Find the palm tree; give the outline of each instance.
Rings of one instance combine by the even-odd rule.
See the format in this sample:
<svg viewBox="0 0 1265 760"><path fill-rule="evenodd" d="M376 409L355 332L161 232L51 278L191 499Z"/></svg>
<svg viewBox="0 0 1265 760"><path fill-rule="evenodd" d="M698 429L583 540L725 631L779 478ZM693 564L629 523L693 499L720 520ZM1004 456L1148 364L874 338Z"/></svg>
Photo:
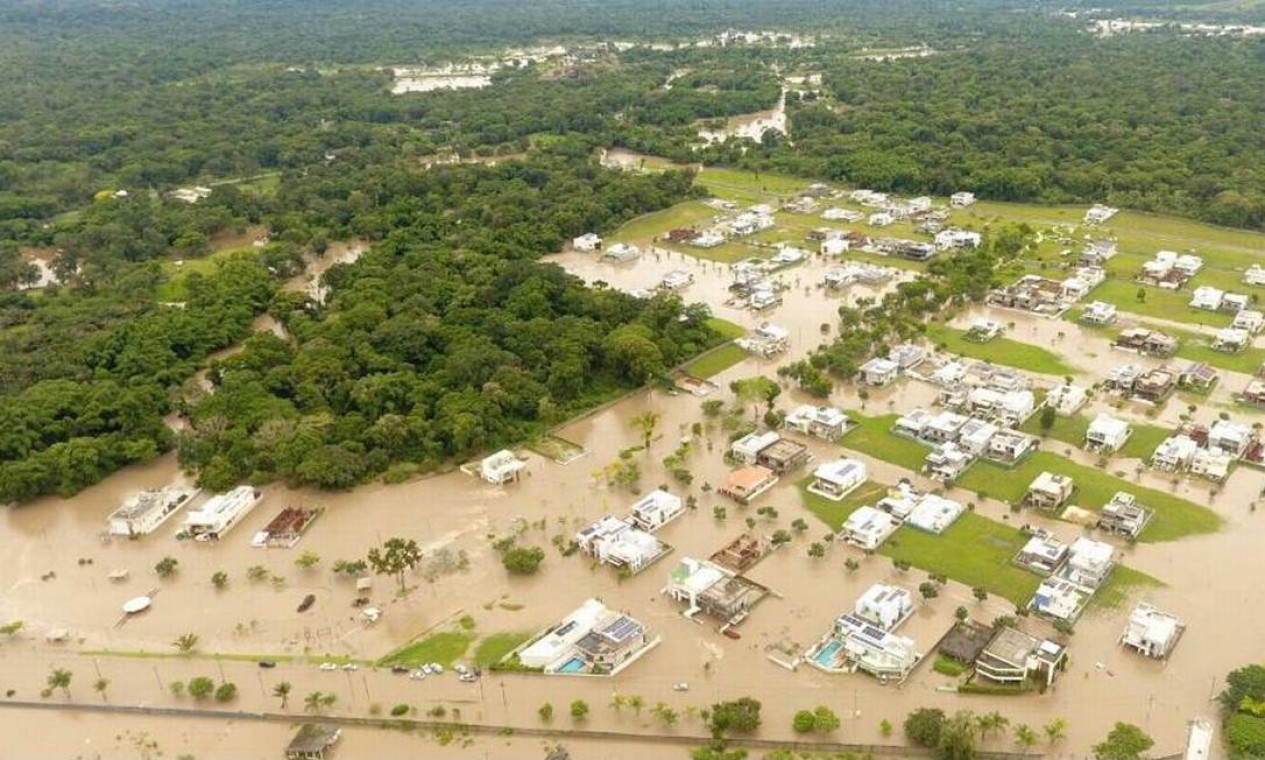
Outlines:
<svg viewBox="0 0 1265 760"><path fill-rule="evenodd" d="M643 697L639 695L633 695L628 698L628 704L639 717L645 703Z"/></svg>
<svg viewBox="0 0 1265 760"><path fill-rule="evenodd" d="M47 685L50 690L55 689L61 689L68 700L70 697L69 686L73 677L73 673L68 670L60 668L54 668L47 678Z"/></svg>
<svg viewBox="0 0 1265 760"><path fill-rule="evenodd" d="M323 694L319 691L315 691L308 694L304 700L304 710L310 712L319 712L321 708L323 699Z"/></svg>
<svg viewBox="0 0 1265 760"><path fill-rule="evenodd" d="M1009 724L1009 720L998 712L995 711L988 713L977 716L977 723L982 737L986 739L991 732L996 731L1003 731Z"/></svg>
<svg viewBox="0 0 1265 760"><path fill-rule="evenodd" d="M93 684L93 689L99 693L104 701L107 701L107 691L110 681L103 677L99 677Z"/></svg>
<svg viewBox="0 0 1265 760"><path fill-rule="evenodd" d="M620 713L627 702L626 697L617 693L613 693L611 698L610 707L615 710L616 713Z"/></svg>
<svg viewBox="0 0 1265 760"><path fill-rule="evenodd" d="M1049 745L1053 746L1064 739L1067 725L1067 721L1061 717L1052 719L1044 728Z"/></svg>
<svg viewBox="0 0 1265 760"><path fill-rule="evenodd" d="M281 709L286 709L288 702L288 697L292 690L292 685L288 682L283 681L275 685L272 693L276 697L280 698L281 702Z"/></svg>
<svg viewBox="0 0 1265 760"><path fill-rule="evenodd" d="M1023 748L1025 752L1037 743L1038 737L1035 731L1026 724L1020 724L1014 728L1014 739L1016 744Z"/></svg>
<svg viewBox="0 0 1265 760"><path fill-rule="evenodd" d="M650 449L650 445L655 431L660 420L660 415L653 411L648 410L641 414L637 415L630 419L631 426L639 432L642 437L644 450L648 454Z"/></svg>
<svg viewBox="0 0 1265 760"><path fill-rule="evenodd" d="M197 648L201 638L195 633L186 633L177 637L171 644L182 654L188 654Z"/></svg>

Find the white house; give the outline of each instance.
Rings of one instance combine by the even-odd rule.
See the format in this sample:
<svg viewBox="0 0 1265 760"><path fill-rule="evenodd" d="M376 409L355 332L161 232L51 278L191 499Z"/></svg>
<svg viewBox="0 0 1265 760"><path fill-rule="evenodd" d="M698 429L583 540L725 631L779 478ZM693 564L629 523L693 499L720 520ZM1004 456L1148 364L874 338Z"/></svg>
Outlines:
<svg viewBox="0 0 1265 760"><path fill-rule="evenodd" d="M511 450L501 450L481 460L479 468L481 477L485 482L496 485L517 481L526 467L526 462L516 456Z"/></svg>
<svg viewBox="0 0 1265 760"><path fill-rule="evenodd" d="M1030 604L1038 613L1062 620L1071 621L1077 617L1089 599L1089 593L1077 585L1056 576L1052 576L1042 580Z"/></svg>
<svg viewBox="0 0 1265 760"><path fill-rule="evenodd" d="M1085 449L1106 453L1112 453L1120 450L1132 434L1132 428L1126 421L1104 414L1098 414L1090 424L1086 433Z"/></svg>
<svg viewBox="0 0 1265 760"><path fill-rule="evenodd" d="M924 462L924 468L928 476L934 479L951 483L961 476L977 456L952 441L946 441L935 445L933 449L926 455Z"/></svg>
<svg viewBox="0 0 1265 760"><path fill-rule="evenodd" d="M580 549L603 563L618 567L626 567L631 573L639 571L665 553L669 549L652 535L632 525L629 521L611 516L605 516L576 534L575 539Z"/></svg>
<svg viewBox="0 0 1265 760"><path fill-rule="evenodd" d="M645 531L652 532L681 516L684 512L683 500L678 496L662 489L657 489L645 495L634 504L631 509L631 520L635 526Z"/></svg>
<svg viewBox="0 0 1265 760"><path fill-rule="evenodd" d="M262 492L250 486L239 486L231 491L213 496L197 508L187 513L184 525L184 531L196 540L217 540L221 538L256 506L262 498Z"/></svg>
<svg viewBox="0 0 1265 760"><path fill-rule="evenodd" d="M1075 489L1074 479L1065 475L1043 471L1031 483L1025 496L1025 502L1038 508L1045 509L1055 509L1065 504L1071 497Z"/></svg>
<svg viewBox="0 0 1265 760"><path fill-rule="evenodd" d="M1236 458L1243 456L1254 439L1252 429L1248 424L1234 422L1229 420L1218 419L1209 427L1207 445L1209 450L1220 452Z"/></svg>
<svg viewBox="0 0 1265 760"><path fill-rule="evenodd" d="M779 441L781 437L777 432L767 431L762 433L752 432L734 441L731 445L731 452L736 460L749 464L756 462L759 452Z"/></svg>
<svg viewBox="0 0 1265 760"><path fill-rule="evenodd" d="M1068 546L1052 536L1046 535L1035 535L1030 538L1015 558L1015 563L1044 575L1052 574L1059 567L1066 557L1068 552Z"/></svg>
<svg viewBox="0 0 1265 760"><path fill-rule="evenodd" d="M720 234L712 230L708 230L699 235L689 242L689 245L699 248L714 248L720 246L725 242L725 238Z"/></svg>
<svg viewBox="0 0 1265 760"><path fill-rule="evenodd" d="M1021 684L1031 679L1044 681L1047 687L1051 685L1059 672L1063 669L1066 658L1066 647L1049 640L1040 640L1012 627L1002 627L980 653L975 662L975 671L980 678L1003 684Z"/></svg>
<svg viewBox="0 0 1265 760"><path fill-rule="evenodd" d="M1243 330L1253 334L1259 333L1265 325L1265 313L1255 310L1244 309L1236 313L1235 317L1231 325L1232 328Z"/></svg>
<svg viewBox="0 0 1265 760"><path fill-rule="evenodd" d="M1200 286L1194 290L1189 305L1193 308L1215 311L1221 308L1225 292L1217 288L1209 286Z"/></svg>
<svg viewBox="0 0 1265 760"><path fill-rule="evenodd" d="M933 534L938 535L948 528L961 516L964 511L963 505L956 501L929 493L923 495L905 519L906 524Z"/></svg>
<svg viewBox="0 0 1265 760"><path fill-rule="evenodd" d="M840 437L846 430L850 419L841 410L831 407L821 407L810 405L802 405L790 412L784 420L784 427L805 434L832 441Z"/></svg>
<svg viewBox="0 0 1265 760"><path fill-rule="evenodd" d="M1036 437L1013 430L1001 430L989 440L987 448L983 455L989 458L1007 464L1017 463L1023 456L1037 447L1038 441Z"/></svg>
<svg viewBox="0 0 1265 760"><path fill-rule="evenodd" d="M864 383L871 386L880 387L889 385L897 379L899 372L899 366L896 362L880 357L874 357L865 363L860 369L861 377Z"/></svg>
<svg viewBox="0 0 1265 760"><path fill-rule="evenodd" d="M957 440L963 427L969 421L968 417L949 411L943 411L933 416L922 429L920 436L923 440L934 443L953 441Z"/></svg>
<svg viewBox="0 0 1265 760"><path fill-rule="evenodd" d="M780 296L773 290L771 286L762 286L753 290L748 297L748 306L757 311L762 311L781 304L782 300Z"/></svg>
<svg viewBox="0 0 1265 760"><path fill-rule="evenodd" d="M910 212L916 214L929 212L932 208L933 202L929 196L919 196L909 200L906 205Z"/></svg>
<svg viewBox="0 0 1265 760"><path fill-rule="evenodd" d="M1251 334L1246 330L1232 327L1218 330L1213 339L1211 346L1214 350L1230 353L1236 353L1246 348L1251 342Z"/></svg>
<svg viewBox="0 0 1265 760"><path fill-rule="evenodd" d="M839 501L865 482L867 478L867 470L864 463L856 459L844 458L821 463L813 472L813 481L808 487L808 491L834 501Z"/></svg>
<svg viewBox="0 0 1265 760"><path fill-rule="evenodd" d="M1118 209L1100 204L1094 204L1086 213L1084 218L1085 224L1098 224L1108 220L1118 213Z"/></svg>
<svg viewBox="0 0 1265 760"><path fill-rule="evenodd" d="M1218 451L1199 449L1194 454L1190 462L1189 471L1193 474L1218 482L1222 482L1227 478L1234 459L1231 455Z"/></svg>
<svg viewBox="0 0 1265 760"><path fill-rule="evenodd" d="M845 542L870 551L876 550L899 526L891 516L870 506L862 506L853 512L846 520L839 534L840 539Z"/></svg>
<svg viewBox="0 0 1265 760"><path fill-rule="evenodd" d="M843 238L825 239L820 246L820 251L823 255L832 256L842 255L850 249L850 241Z"/></svg>
<svg viewBox="0 0 1265 760"><path fill-rule="evenodd" d="M888 211L881 211L870 215L868 218L868 225L872 227L885 227L894 223L895 219Z"/></svg>
<svg viewBox="0 0 1265 760"><path fill-rule="evenodd" d="M926 427L933 417L926 409L916 408L898 417L893 427L893 432L915 438L921 437L922 432Z"/></svg>
<svg viewBox="0 0 1265 760"><path fill-rule="evenodd" d="M974 193L966 191L954 192L950 197L950 205L955 208L964 208L968 207L976 202L976 198Z"/></svg>
<svg viewBox="0 0 1265 760"><path fill-rule="evenodd" d="M1245 272L1242 281L1246 284L1256 286L1265 286L1265 268L1253 263Z"/></svg>
<svg viewBox="0 0 1265 760"><path fill-rule="evenodd" d="M600 249L602 245L602 238L594 233L587 233L573 239L572 244L573 249L584 252L592 252Z"/></svg>
<svg viewBox="0 0 1265 760"><path fill-rule="evenodd" d="M1188 279L1194 277L1203 267L1203 259L1199 256L1191 254L1183 254L1175 258L1173 265L1173 269Z"/></svg>
<svg viewBox="0 0 1265 760"><path fill-rule="evenodd" d="M549 632L519 652L519 660L527 667L544 668L559 659L570 650L579 639L588 634L596 622L607 612L607 608L597 599L589 599L565 618Z"/></svg>
<svg viewBox="0 0 1265 760"><path fill-rule="evenodd" d="M108 531L111 535L133 537L146 535L154 531L198 494L200 490L190 487L168 486L163 488L143 491L129 495L120 506L108 518Z"/></svg>
<svg viewBox="0 0 1265 760"><path fill-rule="evenodd" d="M1062 416L1071 416L1086 404L1088 397L1086 389L1074 385L1062 384L1050 390L1046 398L1046 404L1053 407L1056 413Z"/></svg>
<svg viewBox="0 0 1265 760"><path fill-rule="evenodd" d="M1077 537L1070 547L1067 561L1060 573L1059 577L1089 589L1095 589L1103 583L1114 565L1115 548L1110 544L1083 537Z"/></svg>
<svg viewBox="0 0 1265 760"><path fill-rule="evenodd" d="M958 445L973 456L982 455L988 448L989 442L1001 430L997 425L977 419L970 419L961 427L957 440Z"/></svg>
<svg viewBox="0 0 1265 760"><path fill-rule="evenodd" d="M1221 303L1221 311L1237 312L1247 308L1251 302L1250 297L1246 295L1226 292Z"/></svg>
<svg viewBox="0 0 1265 760"><path fill-rule="evenodd" d="M637 258L642 255L641 249L635 245L623 243L616 243L605 248L602 256L618 261L629 261Z"/></svg>
<svg viewBox="0 0 1265 760"><path fill-rule="evenodd" d="M832 221L836 221L855 222L864 219L864 215L858 212L838 207L830 207L821 212L820 216L823 220Z"/></svg>
<svg viewBox="0 0 1265 760"><path fill-rule="evenodd" d="M683 270L672 270L663 275L660 283L660 287L667 290L679 290L693 283L694 279L693 274Z"/></svg>
<svg viewBox="0 0 1265 760"><path fill-rule="evenodd" d="M946 229L936 234L934 238L936 247L941 250L946 250L962 248L977 248L982 240L981 235L976 232L957 229Z"/></svg>
<svg viewBox="0 0 1265 760"><path fill-rule="evenodd" d="M1115 322L1118 316L1118 312L1117 308L1114 304L1098 301L1094 301L1087 305L1080 317L1080 321L1087 324L1098 325L1107 325Z"/></svg>
<svg viewBox="0 0 1265 760"><path fill-rule="evenodd" d="M1130 615L1120 639L1120 643L1148 657L1159 659L1165 659L1175 647L1185 628L1177 617L1161 611L1153 606L1141 601L1135 607Z"/></svg>
<svg viewBox="0 0 1265 760"><path fill-rule="evenodd" d="M1188 468L1200 446L1195 440L1183 434L1177 434L1166 439L1157 447L1152 456L1151 461L1152 466L1167 471L1176 471Z"/></svg>
<svg viewBox="0 0 1265 760"><path fill-rule="evenodd" d="M854 606L854 614L880 627L885 631L892 631L913 612L914 602L912 594L905 588L883 584L874 584L859 597Z"/></svg>

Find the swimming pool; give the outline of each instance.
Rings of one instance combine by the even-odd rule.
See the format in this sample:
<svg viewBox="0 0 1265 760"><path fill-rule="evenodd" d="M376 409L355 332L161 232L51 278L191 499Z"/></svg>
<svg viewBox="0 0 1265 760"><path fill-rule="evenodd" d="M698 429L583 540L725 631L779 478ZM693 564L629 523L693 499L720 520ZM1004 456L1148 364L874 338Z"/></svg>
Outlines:
<svg viewBox="0 0 1265 760"><path fill-rule="evenodd" d="M835 667L836 655L842 647L842 642L836 640L832 640L815 655L813 659L821 666L831 668Z"/></svg>
<svg viewBox="0 0 1265 760"><path fill-rule="evenodd" d="M576 657L569 660L561 666L558 670L559 673L575 673L580 671L584 668L585 664L581 658Z"/></svg>

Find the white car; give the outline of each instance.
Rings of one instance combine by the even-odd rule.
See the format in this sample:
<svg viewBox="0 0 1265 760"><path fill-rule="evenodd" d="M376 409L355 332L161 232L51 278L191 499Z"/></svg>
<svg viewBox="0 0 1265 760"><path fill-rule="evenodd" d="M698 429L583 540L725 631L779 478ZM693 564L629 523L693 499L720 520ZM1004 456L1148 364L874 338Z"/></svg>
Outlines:
<svg viewBox="0 0 1265 760"><path fill-rule="evenodd" d="M430 666L431 672L435 674L443 674L444 670L443 666L437 663L431 663Z"/></svg>
<svg viewBox="0 0 1265 760"><path fill-rule="evenodd" d="M333 671L338 669L338 664L331 662L325 662L319 665L319 669L323 671Z"/></svg>
<svg viewBox="0 0 1265 760"><path fill-rule="evenodd" d="M347 663L342 666L343 671L357 671L359 666L354 663Z"/></svg>
<svg viewBox="0 0 1265 760"><path fill-rule="evenodd" d="M413 680L421 680L425 679L427 674L424 670L420 669L416 669L408 673L408 677Z"/></svg>

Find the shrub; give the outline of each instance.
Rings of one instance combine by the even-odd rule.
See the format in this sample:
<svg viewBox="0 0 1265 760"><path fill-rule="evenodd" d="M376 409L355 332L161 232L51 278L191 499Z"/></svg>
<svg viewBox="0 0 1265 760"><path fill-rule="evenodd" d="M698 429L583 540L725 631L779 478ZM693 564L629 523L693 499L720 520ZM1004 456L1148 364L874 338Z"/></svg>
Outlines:
<svg viewBox="0 0 1265 760"><path fill-rule="evenodd" d="M218 688L216 688L214 696L216 701L221 702L228 702L233 700L237 694L237 687L232 682L225 682L220 684Z"/></svg>
<svg viewBox="0 0 1265 760"><path fill-rule="evenodd" d="M907 738L915 744L925 747L938 747L941 732L945 722L945 714L942 710L933 708L920 708L910 713L905 720L903 727Z"/></svg>
<svg viewBox="0 0 1265 760"><path fill-rule="evenodd" d="M514 547L504 553L502 559L504 566L512 575L531 575L536 573L546 554L540 547Z"/></svg>
<svg viewBox="0 0 1265 760"><path fill-rule="evenodd" d="M400 717L409 713L411 708L408 704L400 703L393 706L390 712L391 715L395 717Z"/></svg>

